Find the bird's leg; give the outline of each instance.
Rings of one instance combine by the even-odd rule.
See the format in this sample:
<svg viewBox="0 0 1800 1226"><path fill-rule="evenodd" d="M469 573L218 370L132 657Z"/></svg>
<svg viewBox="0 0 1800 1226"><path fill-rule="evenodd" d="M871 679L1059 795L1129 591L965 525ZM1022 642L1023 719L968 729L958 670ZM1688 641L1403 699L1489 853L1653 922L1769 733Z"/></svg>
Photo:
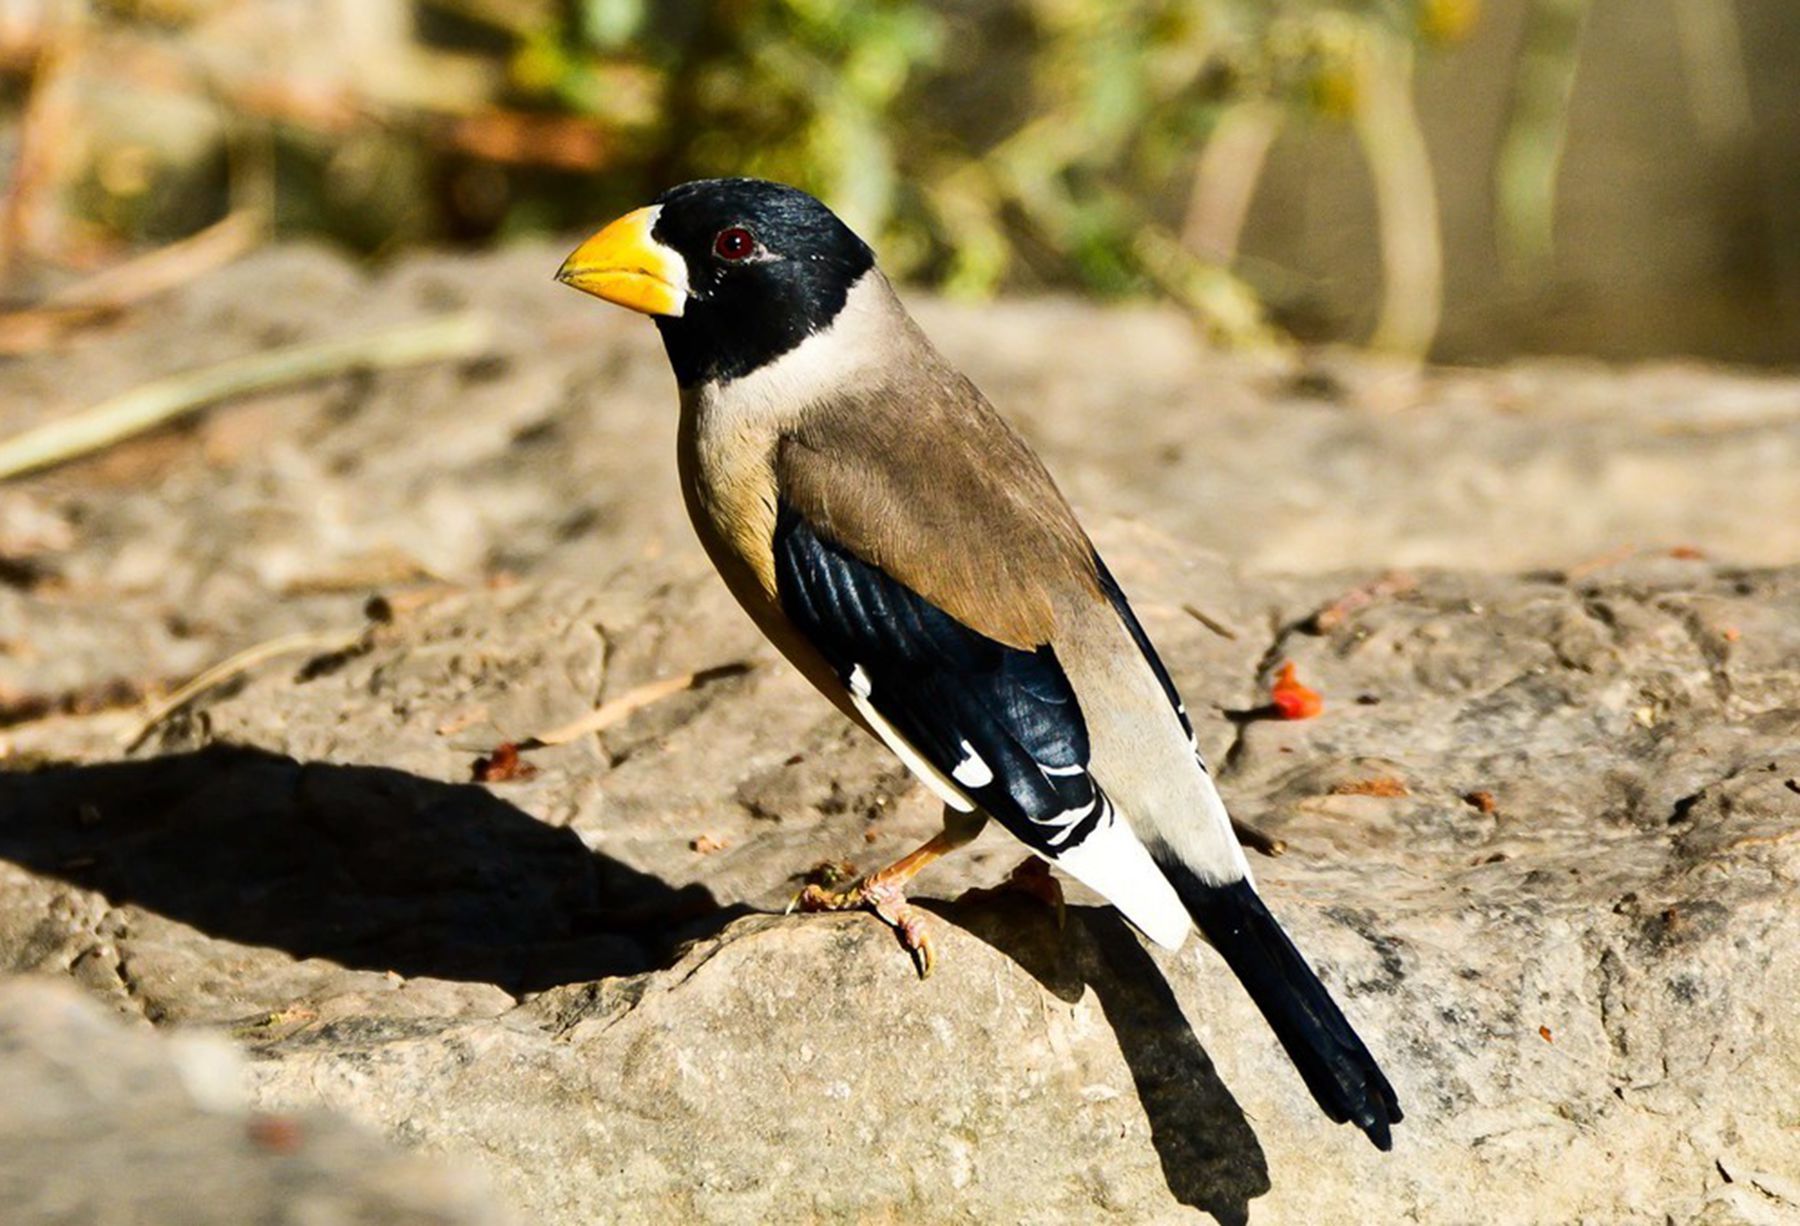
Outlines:
<svg viewBox="0 0 1800 1226"><path fill-rule="evenodd" d="M935 964L935 953L923 913L906 900L903 888L915 875L935 860L971 842L986 824L985 816L946 810L944 830L915 850L843 889L834 889L816 882L807 885L795 899L793 909L810 912L868 909L893 928L902 946L912 954L920 978L928 977Z"/></svg>

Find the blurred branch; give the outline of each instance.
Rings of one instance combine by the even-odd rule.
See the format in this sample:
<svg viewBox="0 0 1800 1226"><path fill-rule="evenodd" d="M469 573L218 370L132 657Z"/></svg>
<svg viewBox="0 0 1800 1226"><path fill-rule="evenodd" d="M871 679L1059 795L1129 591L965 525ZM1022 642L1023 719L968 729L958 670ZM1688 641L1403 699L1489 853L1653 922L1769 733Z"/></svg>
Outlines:
<svg viewBox="0 0 1800 1226"><path fill-rule="evenodd" d="M45 299L49 306L86 305L127 306L176 287L235 260L253 248L266 231L266 215L247 211L233 213L206 229L63 288Z"/></svg>
<svg viewBox="0 0 1800 1226"><path fill-rule="evenodd" d="M45 304L0 315L0 356L16 356L34 352L54 345L70 334L117 316L120 308L103 304L93 304L58 306Z"/></svg>
<svg viewBox="0 0 1800 1226"><path fill-rule="evenodd" d="M1221 265L1198 258L1173 235L1159 227L1146 225L1133 247L1145 273L1162 290L1197 316L1215 339L1235 348L1254 349L1279 348L1285 340L1268 322L1261 301L1253 290Z"/></svg>
<svg viewBox="0 0 1800 1226"><path fill-rule="evenodd" d="M467 360L486 352L492 342L493 322L486 315L467 313L450 315L362 336L275 349L152 382L59 420L26 431L0 443L0 480L79 459L119 442L173 422L223 400L361 369L382 369L446 360Z"/></svg>
<svg viewBox="0 0 1800 1226"><path fill-rule="evenodd" d="M1570 101L1580 54L1581 37L1589 8L1589 0L1529 0L1506 128L1497 153L1495 171L1497 243L1504 268L1515 280L1526 281L1541 276L1553 255L1556 184L1567 133Z"/></svg>
<svg viewBox="0 0 1800 1226"><path fill-rule="evenodd" d="M68 68L77 54L78 31L71 26L61 24L47 30L28 58L29 85L16 136L16 148L10 181L0 202L0 286L10 281L20 258L34 239L36 213L54 188L57 160L74 117Z"/></svg>
<svg viewBox="0 0 1800 1226"><path fill-rule="evenodd" d="M194 279L239 257L253 247L266 228L263 215L242 212L233 214L196 235L155 250L61 289L36 306L0 315L0 354L13 355L36 350L83 326L113 316L129 306Z"/></svg>
<svg viewBox="0 0 1800 1226"><path fill-rule="evenodd" d="M415 238L473 238L558 226L685 178L746 173L787 180L821 195L893 258L953 293L987 294L1023 274L1108 295L1157 287L1229 343L1264 344L1276 334L1249 284L1231 273L1270 149L1288 118L1340 87L1377 180L1388 291L1377 342L1413 352L1429 344L1439 309L1437 234L1430 171L1408 93L1412 46L1457 41L1474 22L1479 0L1145 0L1007 0L1013 20L990 24L990 6L944 5L932 0L742 0L657 5L648 0L165 0L160 4L71 0L86 13L77 86L86 107L66 140L34 140L48 170L12 188L13 232L49 197L66 223L54 256L66 262L79 239L179 230L218 213L220 197L375 251ZM56 34L54 21L7 36L0 0L0 57ZM78 325L78 314L42 309L31 325L42 338ZM1379 41L1359 70L1344 47Z"/></svg>
<svg viewBox="0 0 1800 1226"><path fill-rule="evenodd" d="M1752 136L1754 120L1748 75L1735 9L1730 0L1674 0L1675 28L1681 50L1690 107L1702 140L1713 149L1730 149L1741 145Z"/></svg>
<svg viewBox="0 0 1800 1226"><path fill-rule="evenodd" d="M1429 154L1412 96L1412 45L1373 33L1361 41L1356 61L1355 128L1374 181L1384 277L1383 298L1378 320L1370 346L1415 359L1428 353L1439 324L1443 289L1443 261L1435 186Z"/></svg>
<svg viewBox="0 0 1800 1226"><path fill-rule="evenodd" d="M1277 104L1260 99L1229 106L1222 112L1202 152L1194 177L1181 236L1183 244L1198 256L1229 267L1236 258L1242 231L1270 150L1283 125L1284 112Z"/></svg>

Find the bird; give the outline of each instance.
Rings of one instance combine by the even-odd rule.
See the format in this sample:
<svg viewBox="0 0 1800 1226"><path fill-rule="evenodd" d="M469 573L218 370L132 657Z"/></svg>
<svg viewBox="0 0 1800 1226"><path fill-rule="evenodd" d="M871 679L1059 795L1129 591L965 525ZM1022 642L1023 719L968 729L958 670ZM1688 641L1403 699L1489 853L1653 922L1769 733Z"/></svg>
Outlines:
<svg viewBox="0 0 1800 1226"><path fill-rule="evenodd" d="M1261 897L1180 695L1130 603L1041 461L970 380L940 354L902 304L868 244L822 202L795 187L745 177L684 182L602 228L568 255L555 276L566 285L653 318L679 389L677 467L685 504L703 548L733 595L776 648L848 718L883 742L944 805L944 829L912 853L839 889L814 881L796 900L805 911L867 909L888 922L928 975L935 959L924 917L904 898L907 882L933 861L970 842L991 818L1047 862L1100 894L1149 940L1173 952L1196 926L1248 992L1324 1113L1388 1151L1403 1109L1378 1063Z"/></svg>

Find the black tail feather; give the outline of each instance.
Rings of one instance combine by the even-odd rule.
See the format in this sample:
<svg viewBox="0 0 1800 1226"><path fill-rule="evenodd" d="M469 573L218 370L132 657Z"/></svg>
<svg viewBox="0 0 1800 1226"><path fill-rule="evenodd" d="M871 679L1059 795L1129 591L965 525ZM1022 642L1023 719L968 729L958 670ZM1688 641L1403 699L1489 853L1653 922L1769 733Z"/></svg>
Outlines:
<svg viewBox="0 0 1800 1226"><path fill-rule="evenodd" d="M1391 1085L1326 989L1246 879L1223 886L1207 884L1183 864L1162 865L1207 940L1218 950L1263 1014L1321 1108L1336 1122L1353 1121L1382 1152L1391 1149L1390 1126L1401 1122L1403 1114Z"/></svg>

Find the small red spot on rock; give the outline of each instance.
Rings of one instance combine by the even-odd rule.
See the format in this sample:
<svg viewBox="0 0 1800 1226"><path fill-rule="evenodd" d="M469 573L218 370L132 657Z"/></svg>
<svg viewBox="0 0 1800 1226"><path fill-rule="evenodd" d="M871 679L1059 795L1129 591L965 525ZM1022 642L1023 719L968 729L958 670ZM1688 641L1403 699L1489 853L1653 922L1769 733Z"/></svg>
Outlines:
<svg viewBox="0 0 1800 1226"><path fill-rule="evenodd" d="M291 1116L277 1115L256 1115L247 1120L246 1129L249 1140L259 1148L277 1154L289 1154L299 1149L303 1139L301 1123Z"/></svg>
<svg viewBox="0 0 1800 1226"><path fill-rule="evenodd" d="M1538 1029L1539 1036L1547 1043L1553 1042L1552 1033L1550 1029L1546 1026L1540 1026Z"/></svg>
<svg viewBox="0 0 1800 1226"><path fill-rule="evenodd" d="M1286 661L1281 667L1271 689L1271 704L1280 718L1288 720L1302 720L1316 717L1323 710L1323 699L1319 693L1299 682L1296 676L1296 665L1291 661Z"/></svg>
<svg viewBox="0 0 1800 1226"><path fill-rule="evenodd" d="M1497 801L1492 792L1484 790L1478 790L1465 793L1462 797L1463 801L1484 814L1493 814L1497 809Z"/></svg>
<svg viewBox="0 0 1800 1226"><path fill-rule="evenodd" d="M522 759L516 744L508 742L497 746L492 754L477 759L473 767L472 775L475 782L494 783L528 780L538 774L538 768Z"/></svg>

